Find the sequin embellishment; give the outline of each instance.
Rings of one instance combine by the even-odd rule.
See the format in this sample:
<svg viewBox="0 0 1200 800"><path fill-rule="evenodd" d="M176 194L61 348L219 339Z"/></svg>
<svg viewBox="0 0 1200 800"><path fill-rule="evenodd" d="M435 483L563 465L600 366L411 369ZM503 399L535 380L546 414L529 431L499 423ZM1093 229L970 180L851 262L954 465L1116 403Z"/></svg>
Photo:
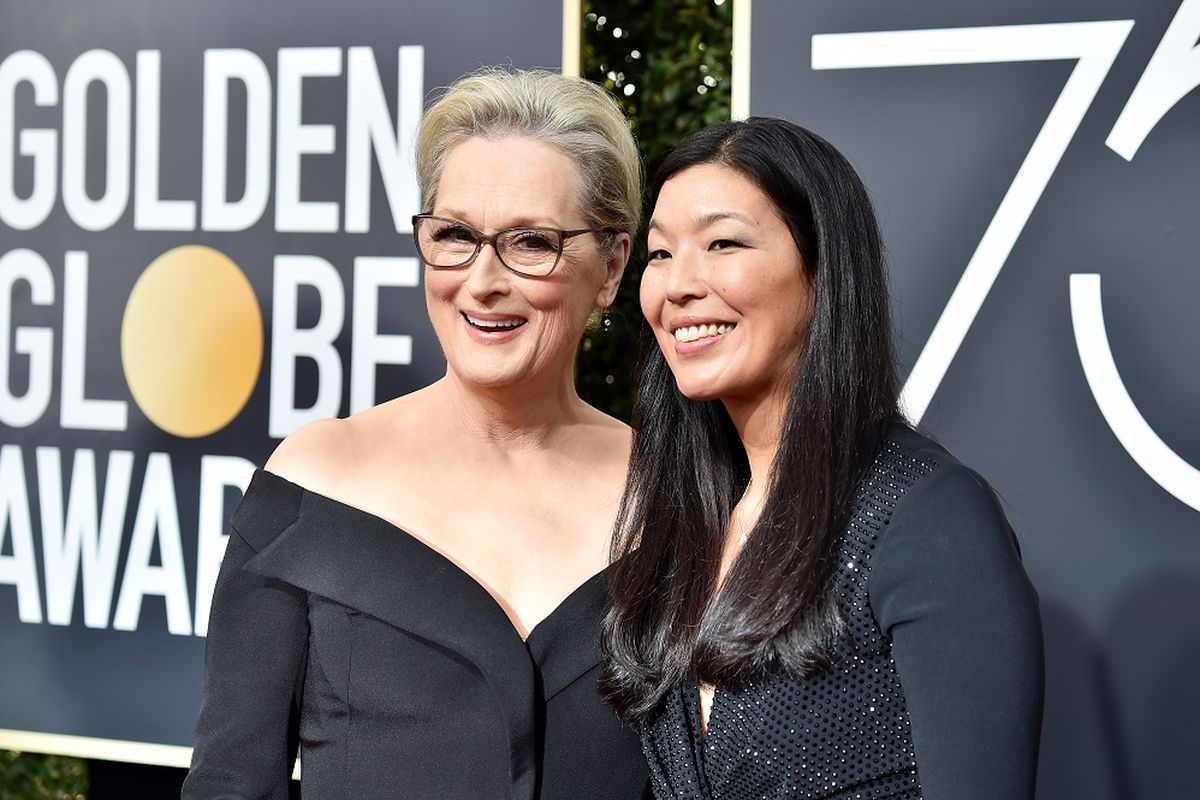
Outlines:
<svg viewBox="0 0 1200 800"><path fill-rule="evenodd" d="M706 737L699 732L699 700L695 685L674 687L642 735L656 800L817 800L920 800L921 793L907 709L888 641L876 624L867 597L872 554L890 522L894 509L911 487L938 466L934 461L912 457L894 441L886 443L858 494L851 520L840 541L836 591L840 609L849 629L832 668L805 680L775 677L715 693Z"/></svg>

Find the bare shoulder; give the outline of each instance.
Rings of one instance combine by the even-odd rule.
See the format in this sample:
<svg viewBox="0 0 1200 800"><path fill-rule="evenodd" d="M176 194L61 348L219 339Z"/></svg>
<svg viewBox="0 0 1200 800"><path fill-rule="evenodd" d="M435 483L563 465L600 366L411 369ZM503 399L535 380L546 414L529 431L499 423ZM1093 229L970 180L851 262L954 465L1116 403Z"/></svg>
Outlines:
<svg viewBox="0 0 1200 800"><path fill-rule="evenodd" d="M406 459L405 454L414 446L415 432L420 431L428 400L421 390L381 404L346 418L320 420L299 428L282 441L265 465L266 470L315 492L333 497L348 497L356 494L356 486L367 475L376 474L381 467L393 469Z"/></svg>
<svg viewBox="0 0 1200 800"><path fill-rule="evenodd" d="M276 448L264 466L265 470L311 490L324 494L332 494L344 472L355 463L355 437L356 421L353 417L346 419L331 418L312 422L289 434Z"/></svg>
<svg viewBox="0 0 1200 800"><path fill-rule="evenodd" d="M629 459L632 441L632 430L627 424L590 406L586 419L588 434L588 446L596 463L607 465L617 469L624 470Z"/></svg>
<svg viewBox="0 0 1200 800"><path fill-rule="evenodd" d="M626 423L599 410L589 406L589 423L595 426L596 431L607 441L619 446L624 446L627 450L632 436L632 430Z"/></svg>
<svg viewBox="0 0 1200 800"><path fill-rule="evenodd" d="M632 429L621 421L609 417L612 423L604 429L604 440L606 444L606 452L623 466L629 461L632 445Z"/></svg>

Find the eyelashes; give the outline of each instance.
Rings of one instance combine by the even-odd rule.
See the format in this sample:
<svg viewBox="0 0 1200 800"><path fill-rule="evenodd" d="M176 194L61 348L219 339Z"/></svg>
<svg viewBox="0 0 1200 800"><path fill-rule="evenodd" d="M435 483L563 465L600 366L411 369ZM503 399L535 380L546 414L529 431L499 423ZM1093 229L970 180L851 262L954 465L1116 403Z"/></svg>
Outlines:
<svg viewBox="0 0 1200 800"><path fill-rule="evenodd" d="M740 249L745 249L750 246L744 241L738 239L728 238L719 238L711 241L707 248L710 251L720 252L724 251ZM652 249L648 254L647 259L648 263L665 260L671 258L671 253L663 248Z"/></svg>

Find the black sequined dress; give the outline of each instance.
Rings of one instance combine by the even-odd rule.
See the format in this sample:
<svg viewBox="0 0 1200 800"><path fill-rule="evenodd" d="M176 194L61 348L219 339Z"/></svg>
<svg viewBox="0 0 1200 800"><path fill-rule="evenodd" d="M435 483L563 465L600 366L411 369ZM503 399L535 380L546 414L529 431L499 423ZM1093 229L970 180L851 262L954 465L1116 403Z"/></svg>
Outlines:
<svg viewBox="0 0 1200 800"><path fill-rule="evenodd" d="M657 800L787 800L806 798L837 800L1016 800L1033 796L1042 700L1042 653L1037 598L1022 568L1013 534L990 488L941 448L911 430L895 428L858 497L852 519L841 541L836 594L850 631L831 669L803 681L780 676L740 686L716 688L706 733L701 734L697 683L675 686L642 732Z"/></svg>

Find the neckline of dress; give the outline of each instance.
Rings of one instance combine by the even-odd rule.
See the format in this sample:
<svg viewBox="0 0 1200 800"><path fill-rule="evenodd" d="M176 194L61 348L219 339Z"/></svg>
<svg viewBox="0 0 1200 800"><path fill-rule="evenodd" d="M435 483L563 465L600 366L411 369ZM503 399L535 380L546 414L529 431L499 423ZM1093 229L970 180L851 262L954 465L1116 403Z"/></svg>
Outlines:
<svg viewBox="0 0 1200 800"><path fill-rule="evenodd" d="M560 600L550 612L530 628L527 635L522 636L505 608L482 582L453 559L412 532L381 515L298 484L276 473L260 468L261 474L294 487L302 494L328 504L341 511L364 519L400 535L474 585L501 614L506 619L513 634L528 647L538 632L552 626L552 620L592 584L602 578L607 572L606 566L582 582Z"/></svg>

